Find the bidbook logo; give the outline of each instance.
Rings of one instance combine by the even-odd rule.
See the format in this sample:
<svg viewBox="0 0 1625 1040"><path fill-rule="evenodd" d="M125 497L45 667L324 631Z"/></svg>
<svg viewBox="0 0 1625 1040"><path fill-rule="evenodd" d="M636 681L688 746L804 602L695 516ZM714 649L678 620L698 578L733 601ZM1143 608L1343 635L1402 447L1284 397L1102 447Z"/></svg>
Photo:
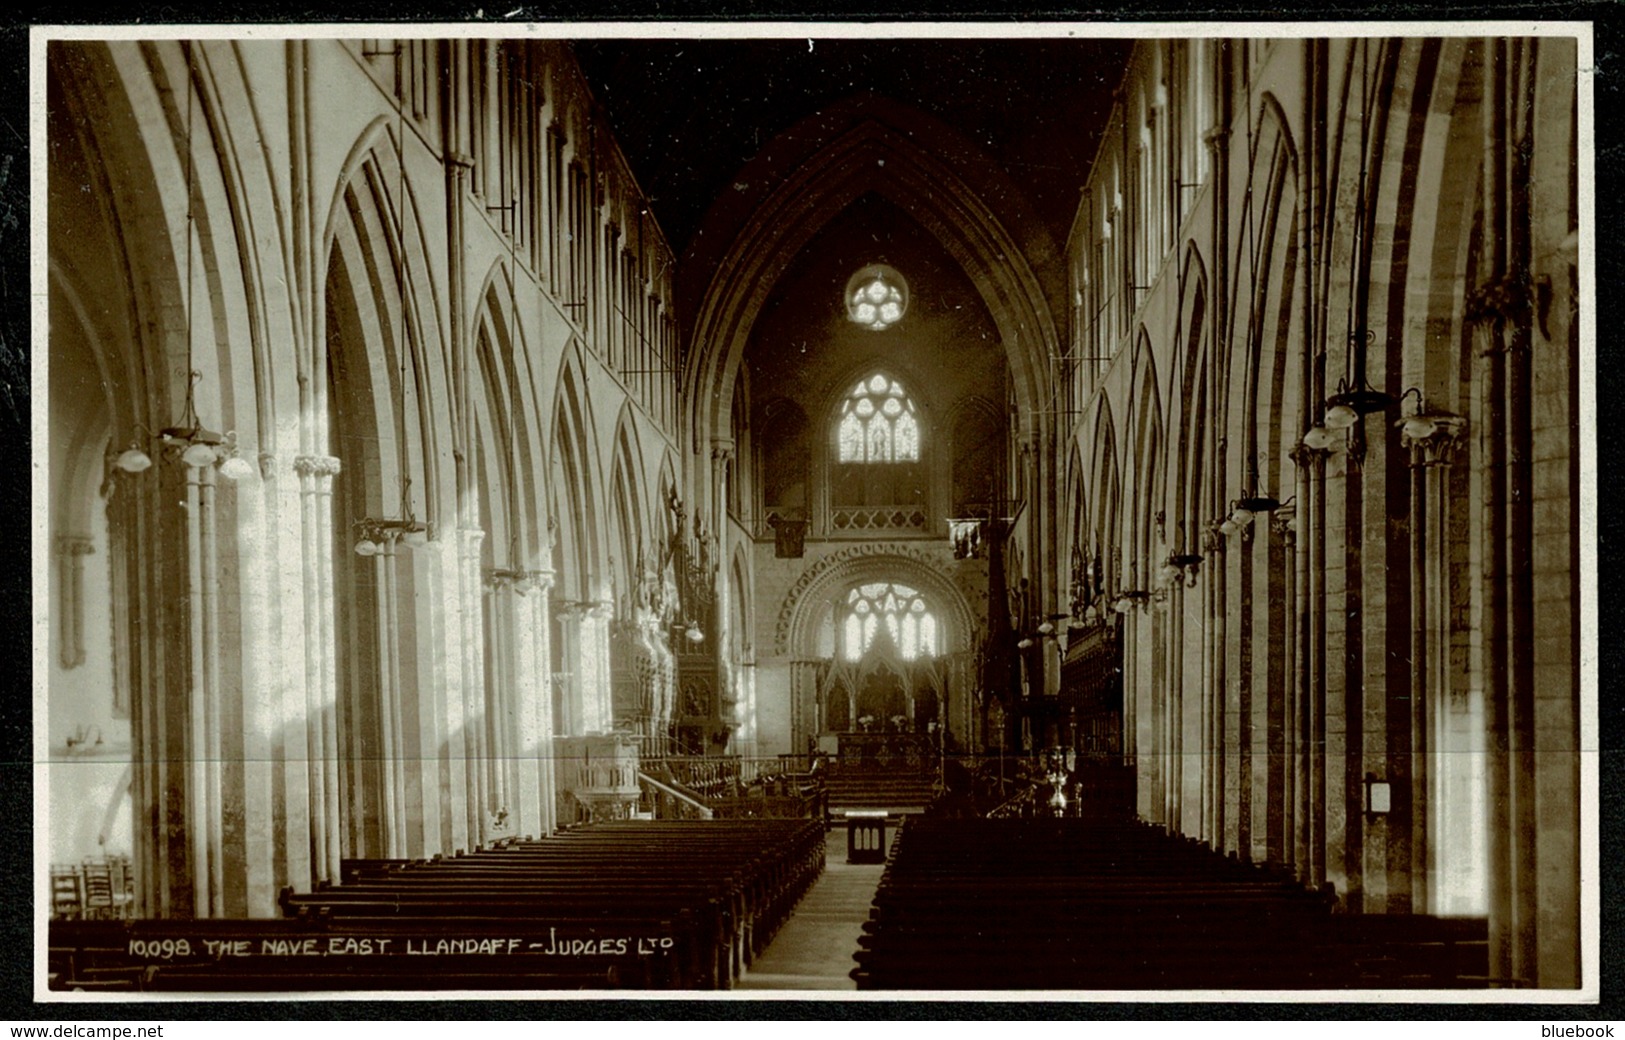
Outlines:
<svg viewBox="0 0 1625 1040"><path fill-rule="evenodd" d="M1542 1039L1549 1038L1614 1038L1614 1028L1611 1024L1598 1027L1542 1025L1541 1030Z"/></svg>

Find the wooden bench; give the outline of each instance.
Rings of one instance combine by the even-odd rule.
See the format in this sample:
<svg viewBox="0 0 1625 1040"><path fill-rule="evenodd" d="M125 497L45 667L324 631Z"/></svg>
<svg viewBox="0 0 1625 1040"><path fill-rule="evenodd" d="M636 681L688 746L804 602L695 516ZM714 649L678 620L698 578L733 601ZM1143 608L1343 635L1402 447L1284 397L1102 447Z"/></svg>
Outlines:
<svg viewBox="0 0 1625 1040"><path fill-rule="evenodd" d="M351 989L729 988L823 868L824 834L813 820L598 823L538 840L510 840L468 854L413 861L394 859L346 860L338 882L307 893L283 892L281 920L136 921L119 930L52 927L51 984L59 988L184 990L239 992Z"/></svg>
<svg viewBox="0 0 1625 1040"><path fill-rule="evenodd" d="M49 968L57 989L129 988L156 991L248 992L349 989L535 989L580 988L584 983L674 989L682 982L680 956L681 927L665 920L628 919L612 923L555 919L542 929L500 921L461 920L440 928L439 923L355 921L321 923L286 919L92 922L52 922L49 940Z"/></svg>
<svg viewBox="0 0 1625 1040"><path fill-rule="evenodd" d="M1317 986L1329 979L1328 960L1306 954L1321 949L1330 903L1277 871L1237 862L1192 842L1160 834L1146 825L1066 820L908 821L896 841L861 940L853 977L862 989L889 988L1116 990L1154 988L1284 988Z"/></svg>

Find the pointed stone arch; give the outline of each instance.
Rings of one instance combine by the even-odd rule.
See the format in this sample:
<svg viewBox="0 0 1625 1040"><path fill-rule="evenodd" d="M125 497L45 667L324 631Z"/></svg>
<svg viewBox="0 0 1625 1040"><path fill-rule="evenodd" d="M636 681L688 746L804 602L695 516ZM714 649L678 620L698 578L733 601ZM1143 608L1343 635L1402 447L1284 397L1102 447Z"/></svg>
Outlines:
<svg viewBox="0 0 1625 1040"><path fill-rule="evenodd" d="M1175 383L1168 402L1169 414L1168 429L1173 431L1170 452L1172 456L1170 526L1173 550L1182 553L1201 553L1204 512L1209 500L1207 454L1212 445L1208 341L1211 337L1207 270L1197 246L1193 243L1188 246L1181 271L1179 314L1171 373ZM1176 535L1173 524L1180 528Z"/></svg>
<svg viewBox="0 0 1625 1040"><path fill-rule="evenodd" d="M1129 577L1135 589L1144 590L1149 586L1151 574L1160 561L1151 559L1156 550L1154 517L1164 512L1166 453L1161 395L1154 351L1148 331L1141 326L1134 345L1135 379L1127 405L1132 423L1132 443L1125 445L1131 467L1132 483L1126 490L1130 495L1129 522L1124 558Z"/></svg>
<svg viewBox="0 0 1625 1040"><path fill-rule="evenodd" d="M555 384L551 446L550 521L556 528L555 550L564 554L556 559L557 587L568 598L584 601L597 600L604 594L603 510L600 498L602 468L598 459L596 427L585 382L585 366L579 342L572 340L561 360Z"/></svg>
<svg viewBox="0 0 1625 1040"><path fill-rule="evenodd" d="M1089 539L1096 564L1096 587L1100 595L1111 596L1122 587L1120 574L1122 531L1122 464L1119 458L1113 415L1108 397L1102 393L1097 399L1093 438L1088 456L1091 485L1095 491L1094 513L1090 521Z"/></svg>
<svg viewBox="0 0 1625 1040"><path fill-rule="evenodd" d="M614 724L614 711L609 623L614 610L607 561L603 469L597 454L597 430L585 381L585 366L580 343L572 340L561 358L553 408L550 475L550 523L556 531L552 542L555 572L552 643L556 650L554 714L558 730L573 736L608 732Z"/></svg>
<svg viewBox="0 0 1625 1040"><path fill-rule="evenodd" d="M51 785L74 808L51 814L57 835L68 835L70 818L90 821L91 846L70 856L129 854L133 862L137 912L147 916L205 917L272 912L271 858L287 883L309 884L310 806L298 781L272 792L269 781L272 754L305 754L305 733L295 725L264 726L257 710L281 691L270 681L284 650L274 630L306 645L298 608L230 611L226 605L258 594L253 581L288 549L273 487L277 431L287 451L299 446L293 354L268 351L270 341L301 340L287 324L293 281L259 221L277 211L266 164L229 131L246 100L231 47L178 41L54 41L46 44L45 89L50 141L47 287L53 390L48 411L72 417L53 424L52 535L64 566L56 593L81 581L88 560L106 608L94 637L100 688L94 701L56 676L50 701L82 724L101 726L109 747L128 748L128 760L72 772L87 777L113 769L107 783ZM209 464L184 464L157 432L174 426L235 433ZM115 471L108 449L140 448L154 464L145 473ZM240 446L248 471L223 477L214 462ZM115 817L126 836L114 846L98 847ZM244 885L227 882L242 863L254 864ZM218 725L221 717L249 720L234 730Z"/></svg>
<svg viewBox="0 0 1625 1040"><path fill-rule="evenodd" d="M707 287L688 287L698 304L689 363L689 384L695 386L693 426L696 446L730 431L731 389L741 368L750 331L772 288L802 246L848 205L865 194L876 193L898 206L940 242L976 286L998 330L1010 364L1017 404L1036 419L1048 388L1047 357L1059 349L1052 311L1060 297L1041 284L1035 271L1058 255L1042 226L1027 216L1019 189L992 173L993 163L973 164L980 172L966 175L937 157L977 150L923 114L880 98L845 102L786 131L740 173L740 183L765 186L712 211L685 262L685 269L715 272Z"/></svg>

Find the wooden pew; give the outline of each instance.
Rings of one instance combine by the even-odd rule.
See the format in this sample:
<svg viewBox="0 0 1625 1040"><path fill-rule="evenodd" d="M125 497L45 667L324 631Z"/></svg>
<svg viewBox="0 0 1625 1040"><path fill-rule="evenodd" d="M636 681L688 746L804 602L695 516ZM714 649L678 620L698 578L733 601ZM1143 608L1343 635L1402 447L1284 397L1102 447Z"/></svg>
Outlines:
<svg viewBox="0 0 1625 1040"><path fill-rule="evenodd" d="M1328 979L1327 960L1307 954L1320 949L1330 903L1276 871L1236 862L1195 843L1163 835L1144 825L1017 819L956 822L908 820L897 839L860 945L853 977L861 988L1008 988L1109 990L1155 988L1283 988L1319 985Z"/></svg>
<svg viewBox="0 0 1625 1040"><path fill-rule="evenodd" d="M443 928L436 922L321 922L278 919L246 920L211 919L191 921L52 922L49 941L49 969L58 989L129 988L156 991L250 992L349 989L570 989L587 983L665 989L681 982L679 952L682 927L669 921L625 919L607 927L600 922L554 919L542 930L500 922L460 921Z"/></svg>
<svg viewBox="0 0 1625 1040"><path fill-rule="evenodd" d="M762 947L824 866L824 829L812 820L599 823L534 841L512 840L470 854L415 861L384 859L344 861L340 881L307 893L283 892L283 919L248 921L136 921L100 931L52 927L51 984L64 988L185 990L231 992L361 989L727 988Z"/></svg>

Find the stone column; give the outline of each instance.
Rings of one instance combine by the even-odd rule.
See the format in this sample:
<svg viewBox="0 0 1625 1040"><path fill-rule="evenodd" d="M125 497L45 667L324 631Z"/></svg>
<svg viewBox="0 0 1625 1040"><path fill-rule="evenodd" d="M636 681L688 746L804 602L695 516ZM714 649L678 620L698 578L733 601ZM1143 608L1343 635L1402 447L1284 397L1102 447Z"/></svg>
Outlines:
<svg viewBox="0 0 1625 1040"><path fill-rule="evenodd" d="M1309 887L1318 887L1324 878L1317 875L1317 864L1323 863L1324 804L1322 727L1324 698L1318 694L1322 663L1317 656L1321 651L1320 604L1314 593L1323 585L1323 575L1316 571L1312 557L1322 538L1318 522L1322 468L1328 452L1299 444L1290 454L1297 471L1296 497L1301 508L1294 511L1291 529L1295 564L1292 591L1294 607L1289 616L1292 663L1289 678L1292 687L1289 723L1292 752L1289 766L1293 795L1288 804L1293 815L1292 854L1295 875Z"/></svg>
<svg viewBox="0 0 1625 1040"><path fill-rule="evenodd" d="M1279 817L1272 811L1270 819L1271 834L1267 845L1284 864L1295 868L1297 863L1299 806L1298 791L1299 732L1296 724L1301 696L1297 664L1298 595L1297 578L1297 517L1295 503L1287 503L1277 508L1269 517L1272 544L1279 543L1281 553L1289 563L1281 587L1283 628L1278 646L1286 659L1279 671L1283 684L1280 729L1280 766L1271 768L1272 783L1280 785L1279 795L1271 795L1270 804L1279 806Z"/></svg>
<svg viewBox="0 0 1625 1040"><path fill-rule="evenodd" d="M490 775L489 766L494 749L487 744L487 725L500 719L498 704L492 702L485 674L485 636L483 596L482 547L486 534L482 527L467 524L459 529L456 593L459 604L459 635L455 648L462 692L459 704L447 704L447 729L442 742L451 749L454 774L462 757L461 770L453 779L452 804L453 831L450 841L456 847L485 844L492 823L491 812L503 804L495 793L500 781Z"/></svg>
<svg viewBox="0 0 1625 1040"><path fill-rule="evenodd" d="M504 789L499 805L507 810L511 833L538 838L554 830L554 783L552 757L553 728L548 603L554 575L549 571L496 571L490 577L491 590L501 606L493 613L493 631L505 634L497 647L503 666L504 689L498 729L504 733L495 752L503 756L496 772L512 778L512 789Z"/></svg>
<svg viewBox="0 0 1625 1040"><path fill-rule="evenodd" d="M1448 651L1450 607L1447 468L1465 432L1465 422L1457 416L1441 414L1410 418L1401 424L1401 446L1408 450L1412 472L1411 521L1412 595L1411 665L1415 678L1411 708L1412 762L1412 896L1415 913L1442 913L1437 885L1440 859L1448 857L1447 847L1463 850L1474 847L1473 829L1482 826L1483 810L1471 804L1449 806L1442 801L1443 780L1451 771L1447 755L1452 751L1444 727L1448 725L1450 673Z"/></svg>
<svg viewBox="0 0 1625 1040"><path fill-rule="evenodd" d="M1202 583L1202 604L1203 619L1202 660L1199 680L1203 719L1204 771L1204 836L1214 848L1223 848L1225 819L1225 792L1224 701L1219 669L1219 636L1223 602L1220 592L1224 563L1224 541L1215 524L1210 523L1203 528L1201 547L1206 567L1206 579Z"/></svg>
<svg viewBox="0 0 1625 1040"><path fill-rule="evenodd" d="M310 836L313 880L338 880L340 858L338 737L335 728L337 702L335 608L333 581L332 480L342 469L339 458L324 455L296 456L292 467L299 478L305 566L306 765L310 806Z"/></svg>
<svg viewBox="0 0 1625 1040"><path fill-rule="evenodd" d="M58 564L58 602L61 613L58 631L60 664L65 669L71 669L83 664L85 659L83 589L84 557L94 552L91 538L80 535L58 535L54 544L54 554Z"/></svg>
<svg viewBox="0 0 1625 1040"><path fill-rule="evenodd" d="M214 473L212 454L207 464L184 460L187 522L187 578L189 669L187 703L187 743L186 824L192 857L193 912L196 917L217 917L223 912L223 832L221 816L218 665L217 652L219 633L215 574Z"/></svg>

